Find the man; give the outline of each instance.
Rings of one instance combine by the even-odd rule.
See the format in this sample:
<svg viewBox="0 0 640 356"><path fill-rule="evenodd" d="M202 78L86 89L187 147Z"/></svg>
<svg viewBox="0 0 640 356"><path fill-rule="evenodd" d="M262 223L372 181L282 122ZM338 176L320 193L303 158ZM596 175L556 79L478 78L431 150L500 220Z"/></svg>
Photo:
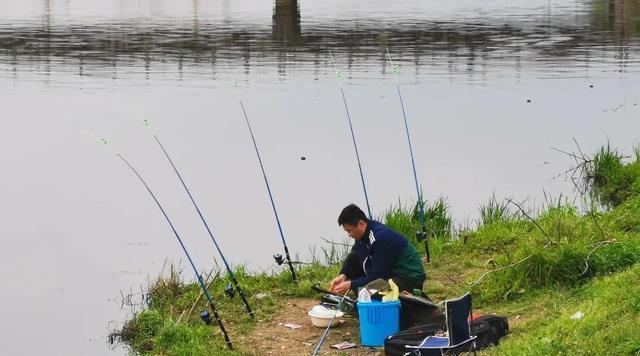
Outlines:
<svg viewBox="0 0 640 356"><path fill-rule="evenodd" d="M350 204L342 210L338 218L338 223L355 241L353 246L344 263L339 276L332 280L330 288L335 294L344 294L350 289L357 293L358 289L372 281L381 278L386 280L391 279L396 283L401 291L406 290L411 292L415 289L422 290L422 285L425 279L425 272L420 258L414 246L403 236L377 221L369 220L363 211L354 204Z"/></svg>

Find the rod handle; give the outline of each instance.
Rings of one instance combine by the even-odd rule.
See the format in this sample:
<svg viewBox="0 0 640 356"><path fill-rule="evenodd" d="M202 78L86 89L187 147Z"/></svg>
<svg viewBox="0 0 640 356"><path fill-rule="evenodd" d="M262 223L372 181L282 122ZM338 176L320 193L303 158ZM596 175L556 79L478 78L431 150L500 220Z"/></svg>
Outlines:
<svg viewBox="0 0 640 356"><path fill-rule="evenodd" d="M426 263L429 264L431 259L430 256L429 240L429 236L427 232L426 233L426 228L424 224L422 227L422 232L425 239L424 241L425 247L425 251Z"/></svg>
<svg viewBox="0 0 640 356"><path fill-rule="evenodd" d="M430 257L429 240L429 239L427 236L424 242L425 246L425 252L426 262L427 264L430 263L431 258Z"/></svg>
<svg viewBox="0 0 640 356"><path fill-rule="evenodd" d="M285 246L285 248L284 248L287 261L288 265L292 275L292 280L297 283L298 281L298 279L296 275L295 270L292 263L288 249L289 248Z"/></svg>
<svg viewBox="0 0 640 356"><path fill-rule="evenodd" d="M233 276L232 281L236 288L244 306L246 311L249 315L251 319L255 319L255 317L246 297L243 290L241 288L235 276Z"/></svg>
<svg viewBox="0 0 640 356"><path fill-rule="evenodd" d="M209 305L212 310L213 315L222 333L225 340L226 345L229 350L233 350L233 346L228 334L224 326L220 317L214 304L210 300Z"/></svg>

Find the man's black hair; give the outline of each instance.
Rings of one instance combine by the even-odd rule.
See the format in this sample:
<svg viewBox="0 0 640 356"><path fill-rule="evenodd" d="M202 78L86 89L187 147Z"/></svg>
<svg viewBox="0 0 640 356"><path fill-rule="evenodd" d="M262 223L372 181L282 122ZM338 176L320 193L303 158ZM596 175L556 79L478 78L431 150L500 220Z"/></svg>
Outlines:
<svg viewBox="0 0 640 356"><path fill-rule="evenodd" d="M354 226L361 220L368 222L368 219L365 213L356 205L352 203L345 207L341 212L338 218L338 225L348 224Z"/></svg>

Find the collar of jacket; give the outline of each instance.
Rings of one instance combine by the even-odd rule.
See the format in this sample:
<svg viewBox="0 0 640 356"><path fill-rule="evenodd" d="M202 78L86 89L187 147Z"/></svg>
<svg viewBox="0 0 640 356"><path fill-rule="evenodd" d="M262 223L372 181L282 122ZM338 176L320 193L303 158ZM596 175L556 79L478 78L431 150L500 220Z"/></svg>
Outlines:
<svg viewBox="0 0 640 356"><path fill-rule="evenodd" d="M367 228L365 230L363 237L359 240L356 242L363 244L369 249L374 241L375 241L375 237L372 242L371 235L372 237L372 231L371 227L373 220L369 220L367 224Z"/></svg>

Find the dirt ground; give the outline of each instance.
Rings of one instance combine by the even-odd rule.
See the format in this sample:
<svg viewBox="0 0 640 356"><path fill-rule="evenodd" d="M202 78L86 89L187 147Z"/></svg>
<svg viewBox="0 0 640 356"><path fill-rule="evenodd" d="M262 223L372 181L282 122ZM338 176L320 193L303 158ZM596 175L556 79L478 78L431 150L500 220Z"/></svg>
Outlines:
<svg viewBox="0 0 640 356"><path fill-rule="evenodd" d="M290 299L283 308L271 321L258 320L256 327L247 334L234 336L234 340L239 340L235 345L240 345L241 353L248 355L288 355L292 356L305 355L311 355L315 349L325 329L314 327L307 313L314 305L318 304L318 299ZM352 315L346 315L340 319L343 323L330 329L329 333L320 350L319 355L355 355L378 356L385 355L382 347L374 348L361 346L358 320ZM338 350L329 346L346 341L358 344L354 349ZM508 319L511 328L516 327L528 318L524 316L518 315ZM289 323L297 324L302 327L294 330L283 325ZM476 310L477 315L486 314L481 310Z"/></svg>
<svg viewBox="0 0 640 356"><path fill-rule="evenodd" d="M258 321L256 328L246 335L238 336L238 344L242 345L242 352L248 355L311 355L316 347L325 329L314 327L307 313L319 301L312 299L291 299L286 305L271 321ZM383 355L383 348L372 348L360 346L358 321L354 316L346 315L341 318L342 324L331 328L328 336L321 347L319 355L366 355L370 356ZM345 341L356 343L358 347L345 350L337 350L329 346ZM303 326L296 330L283 326L287 323L293 323Z"/></svg>

